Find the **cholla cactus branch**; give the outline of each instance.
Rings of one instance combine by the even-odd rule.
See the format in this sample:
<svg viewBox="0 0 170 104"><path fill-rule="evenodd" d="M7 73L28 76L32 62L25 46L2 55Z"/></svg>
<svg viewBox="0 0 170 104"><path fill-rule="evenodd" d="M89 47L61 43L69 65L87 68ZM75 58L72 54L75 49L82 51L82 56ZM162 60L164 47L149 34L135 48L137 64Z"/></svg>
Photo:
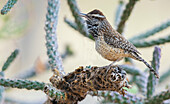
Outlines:
<svg viewBox="0 0 170 104"><path fill-rule="evenodd" d="M64 103L66 99L67 98L65 93L62 91L57 90L56 88L49 84L45 84L47 85L44 87L44 92L47 94L51 101L57 101L57 103Z"/></svg>
<svg viewBox="0 0 170 104"><path fill-rule="evenodd" d="M168 42L170 42L170 35L168 35L168 36L157 39L149 41L142 40L140 41L131 41L135 47L136 46L137 48L141 48L150 47L156 45L164 44Z"/></svg>
<svg viewBox="0 0 170 104"><path fill-rule="evenodd" d="M79 33L80 31L78 31L77 25L77 24L69 20L65 17L64 20L65 24L66 23L75 30L77 30Z"/></svg>
<svg viewBox="0 0 170 104"><path fill-rule="evenodd" d="M119 65L120 67L124 69L127 73L134 75L142 75L142 72L140 71L141 70L133 66L129 65Z"/></svg>
<svg viewBox="0 0 170 104"><path fill-rule="evenodd" d="M67 0L69 6L73 16L75 18L75 22L77 26L78 31L83 35L93 40L94 40L90 34L88 32L84 24L84 19L83 21L82 17L79 16L80 12L80 10L78 8L77 2L74 0Z"/></svg>
<svg viewBox="0 0 170 104"><path fill-rule="evenodd" d="M74 0L67 0L69 6L73 16L74 16L76 24L77 24L77 27L78 29L83 35L88 36L88 33L84 25L84 23L83 19L79 16L80 10L78 9L77 2Z"/></svg>
<svg viewBox="0 0 170 104"><path fill-rule="evenodd" d="M7 59L2 68L2 71L5 71L14 60L17 56L19 52L19 50L17 48L15 51L11 53L11 54Z"/></svg>
<svg viewBox="0 0 170 104"><path fill-rule="evenodd" d="M110 94L112 102L114 103L118 103L121 104L119 103L128 104L132 103L135 104L142 104L142 102L140 98L133 95L129 93L125 93L127 94L124 96L120 95L116 92L111 92Z"/></svg>
<svg viewBox="0 0 170 104"><path fill-rule="evenodd" d="M25 80L17 79L11 80L13 79L8 79L0 78L0 85L5 87L9 87L23 89L32 90L30 89L37 90L43 90L43 89L45 85L45 83L36 81Z"/></svg>
<svg viewBox="0 0 170 104"><path fill-rule="evenodd" d="M121 17L121 20L118 25L117 31L120 33L122 33L125 26L125 24L129 17L135 5L138 0L129 0L129 2L126 6L125 11L124 9L123 13Z"/></svg>
<svg viewBox="0 0 170 104"><path fill-rule="evenodd" d="M155 86L157 82L157 80L153 73L150 72L150 74L148 78L147 91L147 98L150 98L153 94L155 90ZM157 45L154 50L153 55L152 65L153 67L156 71L157 72L158 72L160 65L161 51L161 50Z"/></svg>
<svg viewBox="0 0 170 104"><path fill-rule="evenodd" d="M99 91L98 90L97 95L100 96L104 97L105 100L103 101L107 103L122 104L142 104L142 99L139 97L133 95L127 92L126 91L126 95L125 96L121 95L118 93L114 91L110 91L112 92L108 91L103 92L105 91ZM93 96L97 94L93 92L92 92L89 93Z"/></svg>
<svg viewBox="0 0 170 104"><path fill-rule="evenodd" d="M45 26L46 36L46 40L47 54L49 58L49 64L54 73L56 73L56 69L60 72L60 76L61 75L65 74L64 69L63 71L62 61L58 51L57 35L56 33L58 18L59 4L59 0L48 0L48 4L46 18Z"/></svg>
<svg viewBox="0 0 170 104"><path fill-rule="evenodd" d="M87 68L80 67L74 71L75 72L70 73L62 78L58 77L59 76L54 75L50 78L50 82L52 83L54 87L63 91L67 92L67 99L65 103L69 103L67 102L70 101L73 103L77 103L79 101L83 100L86 96L88 91L95 91L102 90L115 91L120 92L118 93L125 95L123 87L127 87L127 88L131 87L128 83L126 79L126 72L119 67L118 66L114 66L110 67L106 66L104 67L85 67Z"/></svg>
<svg viewBox="0 0 170 104"><path fill-rule="evenodd" d="M14 5L14 3L15 5L18 0L8 0L8 1L5 5L1 11L2 16L3 15L9 12Z"/></svg>
<svg viewBox="0 0 170 104"><path fill-rule="evenodd" d="M145 104L162 104L163 101L166 100L170 99L170 90L166 90L168 91L164 91L159 94L152 97L145 101Z"/></svg>
<svg viewBox="0 0 170 104"><path fill-rule="evenodd" d="M154 27L154 28L143 33L138 35L133 35L135 36L131 38L130 41L136 40L140 40L146 38L155 34L169 27L170 25L170 20L167 21L163 23L158 26Z"/></svg>
<svg viewBox="0 0 170 104"><path fill-rule="evenodd" d="M114 24L115 24L116 29L120 21L122 12L123 12L124 6L124 2L125 1L121 0L119 2L119 4L116 11Z"/></svg>
<svg viewBox="0 0 170 104"><path fill-rule="evenodd" d="M4 91L4 87L2 86L0 86L0 104L4 101L3 100L4 94L3 95ZM0 73L0 78L3 78L4 76L4 72L2 70Z"/></svg>
<svg viewBox="0 0 170 104"><path fill-rule="evenodd" d="M170 77L170 69L168 70L160 76L159 83L163 82L164 81L169 77Z"/></svg>
<svg viewBox="0 0 170 104"><path fill-rule="evenodd" d="M148 77L146 73L143 73L143 74L139 76L134 76L136 77L134 82L137 86L140 93L141 92L142 95L146 96L147 88L147 80L148 82L147 77Z"/></svg>
<svg viewBox="0 0 170 104"><path fill-rule="evenodd" d="M2 103L4 99L4 93L3 95L4 91L4 87L2 86L0 86L0 103L2 104Z"/></svg>
<svg viewBox="0 0 170 104"><path fill-rule="evenodd" d="M64 22L66 23L71 27L76 30L80 33L82 32L78 30L77 24L71 21L66 18L64 18ZM89 39L94 40L93 36L91 35L88 36Z"/></svg>

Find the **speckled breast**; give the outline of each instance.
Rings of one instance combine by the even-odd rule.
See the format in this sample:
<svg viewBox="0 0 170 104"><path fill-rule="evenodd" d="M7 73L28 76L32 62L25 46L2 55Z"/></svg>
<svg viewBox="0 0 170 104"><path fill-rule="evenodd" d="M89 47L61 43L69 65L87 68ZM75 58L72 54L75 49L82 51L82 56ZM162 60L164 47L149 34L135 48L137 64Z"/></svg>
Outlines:
<svg viewBox="0 0 170 104"><path fill-rule="evenodd" d="M101 37L97 37L99 38L95 40L95 46L96 50L100 55L101 53L101 56L108 60L113 61L118 61L122 59L127 56L129 55L125 54L123 49L117 48L112 47L105 42L102 36Z"/></svg>

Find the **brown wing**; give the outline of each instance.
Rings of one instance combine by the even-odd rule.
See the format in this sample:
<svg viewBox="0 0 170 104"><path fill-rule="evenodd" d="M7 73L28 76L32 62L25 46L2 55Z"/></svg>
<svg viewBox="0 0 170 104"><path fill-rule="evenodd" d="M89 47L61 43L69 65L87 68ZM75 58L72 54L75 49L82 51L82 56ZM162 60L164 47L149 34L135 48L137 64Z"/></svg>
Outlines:
<svg viewBox="0 0 170 104"><path fill-rule="evenodd" d="M137 51L136 47L121 35L117 32L116 31L112 32L116 35L111 34L113 33L108 34L104 34L104 38L105 42L111 46L111 47L115 48L119 48L129 52L133 52L138 53L140 54L141 53Z"/></svg>

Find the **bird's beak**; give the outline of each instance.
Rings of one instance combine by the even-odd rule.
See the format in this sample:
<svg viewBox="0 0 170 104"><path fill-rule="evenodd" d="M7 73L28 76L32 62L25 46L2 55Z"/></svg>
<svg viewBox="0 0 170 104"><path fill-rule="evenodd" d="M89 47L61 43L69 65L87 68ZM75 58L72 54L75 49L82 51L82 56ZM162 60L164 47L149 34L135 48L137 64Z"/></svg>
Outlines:
<svg viewBox="0 0 170 104"><path fill-rule="evenodd" d="M81 13L79 13L79 16L87 18L87 14Z"/></svg>

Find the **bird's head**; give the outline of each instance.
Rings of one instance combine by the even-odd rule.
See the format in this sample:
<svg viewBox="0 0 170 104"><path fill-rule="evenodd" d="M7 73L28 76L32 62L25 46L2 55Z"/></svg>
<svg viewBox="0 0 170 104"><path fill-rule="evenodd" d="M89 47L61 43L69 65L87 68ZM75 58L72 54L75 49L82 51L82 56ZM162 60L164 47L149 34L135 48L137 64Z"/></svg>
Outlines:
<svg viewBox="0 0 170 104"><path fill-rule="evenodd" d="M86 20L85 19L87 26L87 28L90 34L92 34L92 35L94 38L98 36L99 35L98 31L99 33L99 28L101 27L102 23L102 21L106 19L106 18L101 11L100 11L96 9L86 14L82 13L80 13L80 16L85 18Z"/></svg>

